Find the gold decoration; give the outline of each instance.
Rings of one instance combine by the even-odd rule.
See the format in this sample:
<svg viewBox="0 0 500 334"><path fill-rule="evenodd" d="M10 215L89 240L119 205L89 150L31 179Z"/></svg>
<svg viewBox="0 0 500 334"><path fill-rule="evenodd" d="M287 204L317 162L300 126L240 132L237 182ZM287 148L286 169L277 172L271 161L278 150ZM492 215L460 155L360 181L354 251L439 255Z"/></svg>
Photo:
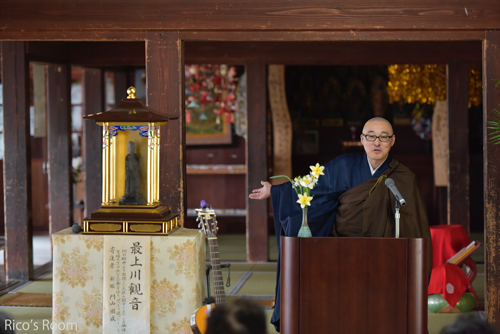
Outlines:
<svg viewBox="0 0 500 334"><path fill-rule="evenodd" d="M111 224L104 223L97 225L98 224L94 224L91 229L95 231L99 231L102 232L106 231L107 232L111 232L118 231L122 229L122 225L118 223L116 224Z"/></svg>
<svg viewBox="0 0 500 334"><path fill-rule="evenodd" d="M418 65L399 64L388 66L389 77L388 88L389 103L401 102L404 103L418 103L433 104L438 100L446 100L446 87L447 83L446 66L434 64ZM469 101L468 103L469 109L472 105L477 106L482 103L482 86L481 69L471 65L469 68L468 83Z"/></svg>
<svg viewBox="0 0 500 334"><path fill-rule="evenodd" d="M468 107L475 106L479 106L482 102L483 91L482 90L482 71L481 66L469 65L469 74L468 78L469 82L468 87L468 94L469 98L468 103Z"/></svg>
<svg viewBox="0 0 500 334"><path fill-rule="evenodd" d="M162 225L160 224L148 224L150 225L142 224L131 224L129 227L131 231L136 232L141 232L156 233L161 231L162 229Z"/></svg>
<svg viewBox="0 0 500 334"><path fill-rule="evenodd" d="M161 205L160 200L160 126L164 124L169 120L179 118L174 115L158 114L143 104L140 99L135 98L136 89L132 86L127 89L128 97L112 109L94 114L84 116L85 119L92 120L103 126L102 139L102 200L100 209L83 219L83 233L88 234L158 234L167 235L178 227L177 213L172 213L168 208Z"/></svg>
<svg viewBox="0 0 500 334"><path fill-rule="evenodd" d="M136 88L132 86L127 89L127 95L128 93L127 99L136 99L136 95L135 97L136 92Z"/></svg>
<svg viewBox="0 0 500 334"><path fill-rule="evenodd" d="M118 219L113 220L99 219L90 219L88 218L84 219L84 226L83 227L87 234L100 234L104 233L109 234L139 234L166 235L170 234L179 228L178 217L170 218L167 216L168 220L162 221L156 221L152 220L144 221L140 221L136 220L132 221L122 221Z"/></svg>

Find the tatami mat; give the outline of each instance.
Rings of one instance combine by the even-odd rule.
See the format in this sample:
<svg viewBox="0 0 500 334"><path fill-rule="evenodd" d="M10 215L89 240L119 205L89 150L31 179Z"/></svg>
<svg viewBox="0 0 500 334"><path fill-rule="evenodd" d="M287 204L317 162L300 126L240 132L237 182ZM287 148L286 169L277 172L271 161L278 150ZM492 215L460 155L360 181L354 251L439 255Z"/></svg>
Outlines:
<svg viewBox="0 0 500 334"><path fill-rule="evenodd" d="M0 306L11 306L34 307L52 307L52 293L27 293L18 292L14 293L9 293L7 297L0 300Z"/></svg>
<svg viewBox="0 0 500 334"><path fill-rule="evenodd" d="M52 320L52 307L0 307L0 312L3 312L9 315L16 323L20 323L26 330L18 331L17 329L16 333L25 333L48 334L52 333L50 327ZM73 331L74 334L78 332Z"/></svg>
<svg viewBox="0 0 500 334"><path fill-rule="evenodd" d="M275 291L276 277L275 273L253 272L248 278L245 284L238 290L237 295L264 295L274 296Z"/></svg>
<svg viewBox="0 0 500 334"><path fill-rule="evenodd" d="M271 272L276 272L277 264L275 263L231 263L231 271L237 272L238 271L244 271Z"/></svg>
<svg viewBox="0 0 500 334"><path fill-rule="evenodd" d="M217 236L219 248L219 253L221 261L240 261L244 262L247 261L246 254L246 235L242 234L226 234ZM278 251L276 237L270 234L268 244L268 257L269 261L277 261L278 257ZM210 260L209 254L207 251L207 260Z"/></svg>
<svg viewBox="0 0 500 334"><path fill-rule="evenodd" d="M52 277L50 277L50 280L45 279L39 280L34 281L29 284L22 287L18 289L14 290L15 292L28 293L52 293Z"/></svg>
<svg viewBox="0 0 500 334"><path fill-rule="evenodd" d="M477 240L481 242L482 246L475 251L471 256L472 259L477 263L484 263L485 256L484 251L485 253L484 247L485 243L484 238L484 233L479 233L471 232L470 235L470 239L471 241L475 241Z"/></svg>

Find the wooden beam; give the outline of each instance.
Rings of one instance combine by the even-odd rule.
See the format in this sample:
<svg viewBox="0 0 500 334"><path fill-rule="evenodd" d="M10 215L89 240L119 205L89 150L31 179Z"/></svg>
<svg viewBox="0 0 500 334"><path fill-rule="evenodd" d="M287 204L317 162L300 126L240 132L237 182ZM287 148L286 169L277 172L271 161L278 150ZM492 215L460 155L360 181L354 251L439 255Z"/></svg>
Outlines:
<svg viewBox="0 0 500 334"><path fill-rule="evenodd" d="M43 30L29 31L0 31L0 39L8 41L23 41L27 40L32 41L39 41L43 42L52 41L64 42L73 41L140 41L144 42L146 35L146 30L122 30L122 31L99 29L90 31L86 30L71 30L61 31L57 30L51 31Z"/></svg>
<svg viewBox="0 0 500 334"><path fill-rule="evenodd" d="M183 46L178 32L153 32L148 32L146 44L146 69L147 105L156 112L160 114L168 114L178 116L178 119L170 121L165 125L161 126L160 171L160 198L162 205L168 208L173 212L180 214L180 222L183 226L186 215L186 160L184 97L184 73Z"/></svg>
<svg viewBox="0 0 500 334"><path fill-rule="evenodd" d="M468 124L468 66L466 62L462 61L453 61L448 64L447 72L448 129L449 160L448 199L448 224L459 224L463 226L468 233L470 230L469 179L469 147Z"/></svg>
<svg viewBox="0 0 500 334"><path fill-rule="evenodd" d="M493 145L488 139L487 121L492 117L496 117L494 110L499 108L500 102L500 88L495 88L495 80L500 79L500 31L486 32L486 38L483 44L483 103L484 113L483 122L484 182L484 188L485 252L485 303L487 320L500 329L500 277L500 209L498 204L500 203L500 145Z"/></svg>
<svg viewBox="0 0 500 334"><path fill-rule="evenodd" d="M1 42L1 59L1 76L3 87L3 127L4 149L4 214L6 245L5 252L6 274L7 280L17 280L26 281L33 278L32 216L31 173L30 118L29 113L29 72L28 63L25 56L25 42Z"/></svg>
<svg viewBox="0 0 500 334"><path fill-rule="evenodd" d="M315 31L300 31L296 30L276 31L205 31L201 30L193 31L181 31L181 39L185 41L245 41L249 42L264 41L278 42L295 41L321 41L325 42L340 41L482 41L484 38L484 30L425 30L385 30L381 29L363 30L351 30L347 31L337 30Z"/></svg>
<svg viewBox="0 0 500 334"><path fill-rule="evenodd" d="M11 0L3 2L0 14L0 31L21 33L43 30L65 33L69 30L81 30L86 31L101 30L105 27L114 30L232 30L303 30L312 31L339 30L440 30L459 30L500 29L500 3L496 0L465 0L458 2L454 0L418 0L394 1L390 3L361 0L355 0L338 4L317 0L312 0L307 2L278 0L258 1L246 0L235 3L230 1L208 0L179 1L175 0L146 0L141 2L140 6L120 5L115 2L103 2L99 0L90 0L83 2L63 2L35 0L20 2Z"/></svg>
<svg viewBox="0 0 500 334"><path fill-rule="evenodd" d="M458 53L461 59L471 63L481 63L481 41L340 41L283 41L263 41L190 41L185 43L184 59L187 64L220 63L243 65L250 59L261 60L268 64L305 65L382 65L403 63L418 64L438 63L445 64L454 59ZM70 55L62 56L67 63L84 67L118 68L129 67L143 67L145 63L145 51L144 42L29 42L31 59L46 60L54 60L59 53ZM119 81L115 79L115 87Z"/></svg>
<svg viewBox="0 0 500 334"><path fill-rule="evenodd" d="M83 156L86 176L85 181L85 217L89 217L90 215L101 207L102 199L102 128L91 120L83 120L83 145L84 152ZM83 111L84 115L94 114L104 111L104 93L103 74L100 69L90 69L86 68L83 74Z"/></svg>
<svg viewBox="0 0 500 334"><path fill-rule="evenodd" d="M314 31L299 31L295 30L281 31L237 31L231 30L207 31L193 30L180 32L180 38L184 41L271 41L275 42L292 41L323 41L327 42L336 41L463 41L482 41L484 37L484 30L387 30L376 29L372 30L354 30L344 31L340 30ZM45 42L59 41L65 43L69 41L90 42L94 41L125 42L144 42L146 38L146 30L107 30L103 29L77 30L34 30L12 31L6 30L0 31L0 40L21 41L27 40ZM84 58L84 54L78 56L72 53L72 57Z"/></svg>
<svg viewBox="0 0 500 334"><path fill-rule="evenodd" d="M71 68L67 65L47 65L47 112L48 144L49 182L49 235L71 226L73 218L73 186L71 168L71 161L72 157L71 152L71 87Z"/></svg>
<svg viewBox="0 0 500 334"><path fill-rule="evenodd" d="M267 128L266 105L266 67L264 63L259 61L251 61L246 64L247 82L247 125L246 158L247 171L246 180L246 194L250 193L252 189L261 188L260 181L267 181ZM246 201L247 212L246 227L247 249L247 260L250 262L264 262L268 260L268 200L251 200L247 197Z"/></svg>
<svg viewBox="0 0 500 334"><path fill-rule="evenodd" d="M66 42L65 44L69 44L69 58L71 63L89 67L107 67L111 68L132 66L137 67L145 67L145 44L144 39L138 42L134 41L122 42L76 42L70 43Z"/></svg>
<svg viewBox="0 0 500 334"><path fill-rule="evenodd" d="M62 42L47 41L45 42L27 42L27 57L29 61L42 62L47 63L64 64L68 63L69 57L69 48L71 44Z"/></svg>
<svg viewBox="0 0 500 334"><path fill-rule="evenodd" d="M379 65L402 64L423 64L436 63L445 64L456 58L458 53L463 60L472 63L481 63L481 42L477 41L452 42L418 41L409 42L405 41L347 41L325 42L310 41L294 42L287 41L275 42L219 42L208 41L204 42L185 42L185 60L187 64L194 63L220 63L244 65L247 60L260 60L268 64L303 65Z"/></svg>

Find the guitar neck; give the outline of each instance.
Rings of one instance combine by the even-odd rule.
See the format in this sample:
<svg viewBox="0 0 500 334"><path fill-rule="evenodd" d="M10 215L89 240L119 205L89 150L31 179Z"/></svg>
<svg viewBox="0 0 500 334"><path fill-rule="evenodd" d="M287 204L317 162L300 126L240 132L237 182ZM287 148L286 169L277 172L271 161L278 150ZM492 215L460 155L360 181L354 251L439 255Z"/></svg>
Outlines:
<svg viewBox="0 0 500 334"><path fill-rule="evenodd" d="M210 252L210 256L212 268L212 276L214 288L214 292L215 304L220 304L226 302L224 286L221 268L219 251L217 237L208 237L208 243Z"/></svg>

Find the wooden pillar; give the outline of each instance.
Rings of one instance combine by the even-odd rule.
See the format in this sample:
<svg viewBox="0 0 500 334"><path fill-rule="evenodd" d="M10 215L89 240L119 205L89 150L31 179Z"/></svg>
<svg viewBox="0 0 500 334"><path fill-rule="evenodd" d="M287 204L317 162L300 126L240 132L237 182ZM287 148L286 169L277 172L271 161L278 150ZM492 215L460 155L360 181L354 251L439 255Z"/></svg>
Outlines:
<svg viewBox="0 0 500 334"><path fill-rule="evenodd" d="M495 88L495 80L500 79L500 31L492 31L486 33L486 38L483 43L483 106L484 110L483 125L483 134L484 183L484 201L485 239L485 299L487 320L500 329L500 277L500 145L493 145L488 139L487 135L491 130L487 129L487 120L492 117L497 117L493 111L495 109L499 110L500 100L500 88Z"/></svg>
<svg viewBox="0 0 500 334"><path fill-rule="evenodd" d="M470 228L469 195L469 147L468 124L468 65L463 61L453 61L448 64L448 76L447 90L448 112L449 158L448 215L448 224L461 224L468 233Z"/></svg>
<svg viewBox="0 0 500 334"><path fill-rule="evenodd" d="M178 119L170 121L160 129L160 169L161 173L160 180L160 198L162 205L168 208L175 213L179 213L182 227L186 216L186 154L184 102L184 75L183 44L177 31L148 31L146 45L146 89L147 105L159 114L168 114L178 116Z"/></svg>
<svg viewBox="0 0 500 334"><path fill-rule="evenodd" d="M6 264L5 268L7 280L17 280L26 281L33 278L32 216L31 209L32 205L31 186L31 156L30 133L29 100L29 69L25 54L26 47L24 42L2 42L1 59L2 65L1 74L3 86L3 122L4 144L4 214L6 243L5 256Z"/></svg>
<svg viewBox="0 0 500 334"><path fill-rule="evenodd" d="M49 180L49 230L50 234L54 233L71 226L73 214L73 188L71 168L71 116L70 95L71 69L69 65L48 65L47 70L47 112Z"/></svg>
<svg viewBox="0 0 500 334"><path fill-rule="evenodd" d="M83 120L84 161L84 169L86 174L85 183L85 217L89 217L90 215L101 207L102 199L102 127L98 125L92 120ZM103 111L104 103L104 87L102 70L98 69L84 69L83 82L84 87L83 92L83 115L95 114Z"/></svg>
<svg viewBox="0 0 500 334"><path fill-rule="evenodd" d="M114 87L115 105L121 103L123 99L124 99L128 96L127 94L127 90L129 86L128 83L128 77L126 72L122 71L116 71L112 74L114 74Z"/></svg>
<svg viewBox="0 0 500 334"><path fill-rule="evenodd" d="M265 181L268 179L267 170L267 149L266 116L266 72L265 63L258 61L251 61L246 64L247 82L247 125L246 158L247 169L246 180L246 194L250 193L252 189L261 187L260 181ZM247 209L246 226L247 250L247 260L250 262L264 262L268 260L268 200L250 200L247 196L246 205Z"/></svg>

